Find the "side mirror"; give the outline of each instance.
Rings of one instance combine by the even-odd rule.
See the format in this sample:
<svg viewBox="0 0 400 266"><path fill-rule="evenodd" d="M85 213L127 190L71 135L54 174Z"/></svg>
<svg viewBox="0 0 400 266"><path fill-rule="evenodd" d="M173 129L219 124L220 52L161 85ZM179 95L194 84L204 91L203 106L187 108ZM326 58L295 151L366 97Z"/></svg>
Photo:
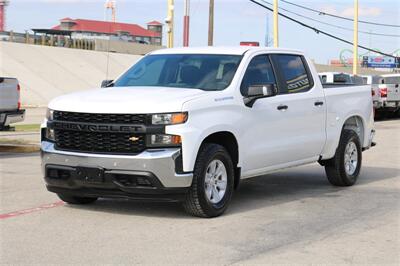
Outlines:
<svg viewBox="0 0 400 266"><path fill-rule="evenodd" d="M105 88L114 86L113 85L113 81L115 80L103 80L101 84L101 88Z"/></svg>
<svg viewBox="0 0 400 266"><path fill-rule="evenodd" d="M257 99L262 98L271 97L277 95L277 88L275 84L265 84L263 85L250 85L245 92L245 96L244 101L245 105L249 107L252 107L254 103Z"/></svg>

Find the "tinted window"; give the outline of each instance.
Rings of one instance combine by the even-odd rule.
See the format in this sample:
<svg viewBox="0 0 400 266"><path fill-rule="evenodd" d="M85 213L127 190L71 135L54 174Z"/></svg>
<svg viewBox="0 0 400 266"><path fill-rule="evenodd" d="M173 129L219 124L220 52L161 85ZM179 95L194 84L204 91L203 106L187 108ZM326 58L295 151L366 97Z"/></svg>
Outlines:
<svg viewBox="0 0 400 266"><path fill-rule="evenodd" d="M351 79L351 76L347 74L334 74L334 77L333 82L336 83L340 83L349 84L353 83Z"/></svg>
<svg viewBox="0 0 400 266"><path fill-rule="evenodd" d="M253 58L249 64L242 81L241 90L242 94L244 94L245 89L252 85L256 85L275 84L275 78L271 63L267 55L258 55Z"/></svg>
<svg viewBox="0 0 400 266"><path fill-rule="evenodd" d="M312 85L309 78L301 56L295 55L277 55L277 62L279 65L284 79L285 85L286 83L288 93L292 93L303 92L308 91Z"/></svg>
<svg viewBox="0 0 400 266"><path fill-rule="evenodd" d="M384 79L383 83L388 84L399 84L400 82L400 77L384 77Z"/></svg>
<svg viewBox="0 0 400 266"><path fill-rule="evenodd" d="M378 76L373 76L372 79L372 84L380 84L382 79L382 77Z"/></svg>
<svg viewBox="0 0 400 266"><path fill-rule="evenodd" d="M241 60L241 56L235 55L181 54L169 54L167 55L150 55L144 57L117 80L114 84L115 87L128 86L156 86L180 88L192 88L206 90L223 90L230 84Z"/></svg>

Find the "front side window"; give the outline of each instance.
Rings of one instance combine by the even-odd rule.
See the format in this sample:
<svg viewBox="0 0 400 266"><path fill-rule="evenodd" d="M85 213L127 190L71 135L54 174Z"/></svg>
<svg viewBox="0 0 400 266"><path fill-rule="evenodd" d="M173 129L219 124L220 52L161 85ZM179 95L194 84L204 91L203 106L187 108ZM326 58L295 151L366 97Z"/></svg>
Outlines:
<svg viewBox="0 0 400 266"><path fill-rule="evenodd" d="M243 96L246 90L249 86L258 85L275 84L276 82L273 70L268 55L258 55L253 58L249 64L242 81L241 88L241 92Z"/></svg>
<svg viewBox="0 0 400 266"><path fill-rule="evenodd" d="M301 56L297 55L276 55L276 59L282 73L286 87L288 93L295 93L308 91L312 86L312 81L310 81L306 68L304 64Z"/></svg>
<svg viewBox="0 0 400 266"><path fill-rule="evenodd" d="M167 54L163 55L150 55L143 58L117 80L113 83L115 87L130 86L147 86L202 89L203 90L222 90L229 86L233 78L242 57L243 56L237 55L188 54Z"/></svg>

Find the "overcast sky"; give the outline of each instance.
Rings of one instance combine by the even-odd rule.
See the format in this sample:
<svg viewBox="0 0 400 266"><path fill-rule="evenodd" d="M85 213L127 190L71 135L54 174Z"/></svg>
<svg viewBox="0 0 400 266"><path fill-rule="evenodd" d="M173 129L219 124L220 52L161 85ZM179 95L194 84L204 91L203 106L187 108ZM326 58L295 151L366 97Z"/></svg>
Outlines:
<svg viewBox="0 0 400 266"><path fill-rule="evenodd" d="M7 10L7 29L21 32L33 28L49 28L58 24L59 19L66 17L104 20L104 1L100 0L10 0L10 5ZM214 37L215 45L238 45L240 41L258 41L264 45L267 26L267 16L269 20L269 36L272 36L272 14L247 0L215 0L215 33ZM289 21L284 18L280 18L280 46L303 50L317 62L322 63L327 63L329 59L338 58L341 51L352 48L351 46L326 37L304 28ZM118 22L134 23L144 26L146 22L154 20L164 21L167 11L167 0L117 0L117 18ZM361 20L400 25L400 0L359 0ZM208 0L191 0L190 44L194 46L202 46L207 45L208 17ZM352 0L332 1L317 0L313 1L293 0L287 0L295 3L342 16L351 17L353 13ZM372 36L360 33L360 44L390 53L400 48L400 38L392 37ZM280 6L308 17L343 27L349 28L353 26L351 21L344 21L320 15L280 2ZM179 47L182 43L182 30L183 0L175 0L175 44ZM326 31L352 41L352 32L340 29L291 15L295 18ZM367 32L393 34L400 35L400 28L383 27L360 24L359 29ZM347 57L352 57L351 52L346 51L342 53ZM360 50L361 55L366 51Z"/></svg>

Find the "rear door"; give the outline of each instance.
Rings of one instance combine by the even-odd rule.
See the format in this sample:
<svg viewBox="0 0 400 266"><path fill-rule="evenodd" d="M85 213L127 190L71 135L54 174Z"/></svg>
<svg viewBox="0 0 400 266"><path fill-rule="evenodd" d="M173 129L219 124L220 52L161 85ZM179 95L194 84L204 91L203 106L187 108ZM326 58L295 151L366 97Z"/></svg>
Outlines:
<svg viewBox="0 0 400 266"><path fill-rule="evenodd" d="M0 76L0 111L7 111L16 110L18 107L19 96L19 92L17 88L18 84L17 80L12 78L1 78Z"/></svg>
<svg viewBox="0 0 400 266"><path fill-rule="evenodd" d="M284 138L284 142L286 153L286 162L293 162L307 160L316 157L320 155L326 140L325 124L326 108L326 104L323 90L319 83L314 80L312 76L306 60L303 56L294 54L275 54L271 56L274 67L277 71L281 89L279 97L280 102L278 109L281 114L281 118L285 125L282 129L282 138Z"/></svg>

